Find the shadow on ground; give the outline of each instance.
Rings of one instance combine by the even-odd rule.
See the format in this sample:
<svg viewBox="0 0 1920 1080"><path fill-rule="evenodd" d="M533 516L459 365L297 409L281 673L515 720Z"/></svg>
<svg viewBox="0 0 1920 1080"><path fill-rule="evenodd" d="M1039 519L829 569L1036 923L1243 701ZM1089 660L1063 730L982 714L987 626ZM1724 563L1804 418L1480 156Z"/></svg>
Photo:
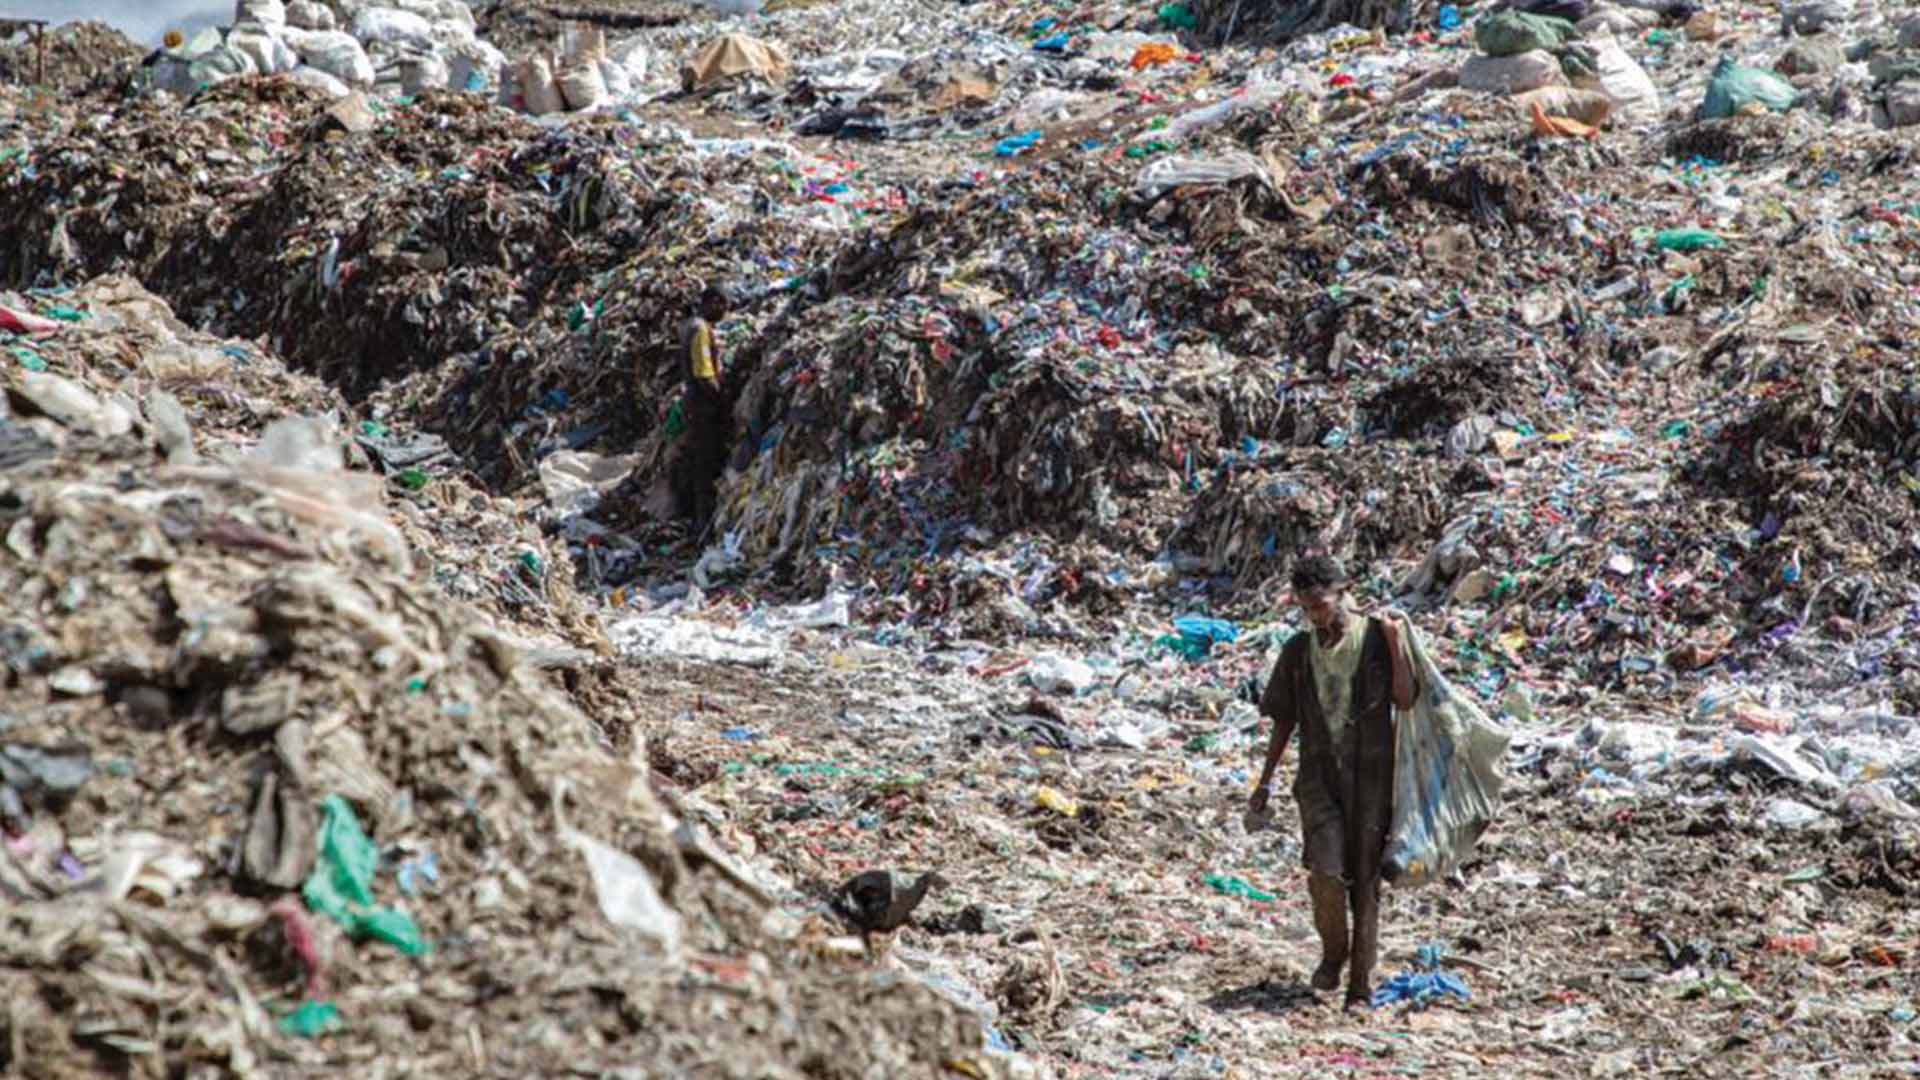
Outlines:
<svg viewBox="0 0 1920 1080"><path fill-rule="evenodd" d="M1279 1015L1311 1007L1316 1003L1316 995L1305 983L1293 977L1267 977L1257 983L1236 989L1224 990L1205 1000L1205 1005L1217 1012L1256 1011L1274 1015Z"/></svg>

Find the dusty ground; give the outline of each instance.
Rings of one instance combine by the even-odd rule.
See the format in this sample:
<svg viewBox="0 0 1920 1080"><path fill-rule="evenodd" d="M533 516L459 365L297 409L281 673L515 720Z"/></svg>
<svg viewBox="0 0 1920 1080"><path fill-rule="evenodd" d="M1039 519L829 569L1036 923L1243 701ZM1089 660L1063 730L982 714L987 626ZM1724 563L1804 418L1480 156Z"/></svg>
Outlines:
<svg viewBox="0 0 1920 1080"><path fill-rule="evenodd" d="M924 681L879 657L821 647L794 661L803 671L784 677L698 667L621 673L619 695L631 706L662 790L693 793L725 813L740 847L816 890L870 865L940 869L955 885L926 905L926 925L900 933L901 953L953 969L994 992L1008 1040L1067 1075L1503 1075L1877 1075L1915 1053L1911 1039L1914 853L1885 826L1863 823L1809 835L1785 835L1757 824L1766 780L1738 772L1689 778L1693 797L1597 797L1572 759L1547 756L1515 777L1509 811L1456 882L1388 896L1380 978L1407 967L1418 944L1441 943L1474 997L1419 1013L1393 1006L1357 1022L1304 984L1317 958L1291 824L1251 840L1239 830L1239 789L1197 780L1194 773L1237 756L1201 748L1219 727L1197 711L1148 749L1067 752L984 725L963 680ZM1275 897L1271 902L1224 895L1204 882L1207 874L1232 875ZM1041 784L1078 801L1079 817L1065 818L1034 803Z"/></svg>

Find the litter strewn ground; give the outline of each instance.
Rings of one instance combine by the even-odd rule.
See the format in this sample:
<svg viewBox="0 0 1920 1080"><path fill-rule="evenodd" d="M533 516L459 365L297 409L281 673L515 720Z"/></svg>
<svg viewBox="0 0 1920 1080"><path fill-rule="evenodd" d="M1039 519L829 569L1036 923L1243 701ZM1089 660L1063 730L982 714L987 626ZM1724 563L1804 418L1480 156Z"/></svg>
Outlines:
<svg viewBox="0 0 1920 1080"><path fill-rule="evenodd" d="M954 9L848 0L734 8L484 5L412 44L349 11L382 67L364 86L245 74L65 101L0 89L0 258L6 375L7 782L21 797L10 844L11 976L40 1011L10 1020L16 1057L84 1068L386 1061L434 1071L632 1068L636 1075L1256 1075L1277 1072L1864 1074L1911 1061L1917 671L1915 333L1920 308L1920 191L1912 161L1920 28L1898 7L1532 4L1533 14L1409 4L1373 26L1292 31L1333 4ZM1344 1020L1301 985L1315 959L1290 829L1249 839L1237 827L1261 730L1247 700L1293 626L1283 582L1292 553L1312 544L1349 558L1367 601L1410 610L1448 676L1512 729L1506 813L1457 876L1388 904L1388 993L1369 1024ZM712 529L691 530L676 472L688 434L675 327L710 285L731 299L718 329L732 418ZM337 794L378 848L367 897L418 931L352 943L298 894ZM862 956L823 904L844 879L876 867L945 877L882 960ZM591 82L591 105L529 106L535 58ZM295 958L308 931L328 947L324 987ZM456 50L479 78L437 78Z"/></svg>

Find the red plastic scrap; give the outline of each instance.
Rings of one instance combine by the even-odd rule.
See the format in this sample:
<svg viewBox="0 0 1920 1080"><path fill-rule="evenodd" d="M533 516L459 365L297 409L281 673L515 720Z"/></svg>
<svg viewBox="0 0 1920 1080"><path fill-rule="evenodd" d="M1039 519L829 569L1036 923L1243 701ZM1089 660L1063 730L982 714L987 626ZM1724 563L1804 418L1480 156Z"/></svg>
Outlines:
<svg viewBox="0 0 1920 1080"><path fill-rule="evenodd" d="M19 334L34 335L47 334L58 330L61 324L56 321L28 312L17 311L0 304L0 330Z"/></svg>
<svg viewBox="0 0 1920 1080"><path fill-rule="evenodd" d="M323 964L313 929L294 894L285 894L269 910L271 915L280 919L283 938L302 964L306 979L306 991L309 997L320 996L324 975Z"/></svg>

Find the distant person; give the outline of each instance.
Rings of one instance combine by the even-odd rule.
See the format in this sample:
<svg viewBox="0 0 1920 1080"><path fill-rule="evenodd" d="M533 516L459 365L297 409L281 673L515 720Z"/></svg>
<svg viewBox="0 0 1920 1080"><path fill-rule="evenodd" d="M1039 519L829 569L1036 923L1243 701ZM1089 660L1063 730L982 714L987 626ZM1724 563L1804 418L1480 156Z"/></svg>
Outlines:
<svg viewBox="0 0 1920 1080"><path fill-rule="evenodd" d="M1394 755L1394 711L1411 709L1419 691L1401 632L1401 615L1388 609L1369 617L1350 608L1345 568L1328 556L1297 560L1291 575L1292 591L1310 629L1286 643L1262 695L1261 711L1274 722L1261 776L1248 802L1247 823L1250 830L1266 823L1277 765L1296 731L1300 742L1299 765L1292 791L1299 810L1302 846L1314 922L1323 950L1310 983L1316 990L1335 991L1349 963L1345 1008L1353 1011L1371 1006L1371 976L1377 959L1381 873L1391 813Z"/></svg>
<svg viewBox="0 0 1920 1080"><path fill-rule="evenodd" d="M684 368L686 430L675 477L680 492L678 501L681 512L689 516L697 533L710 526L717 506L717 484L725 467L731 426L730 406L723 388L724 369L715 327L728 315L727 295L715 286L702 291L695 314L683 322L679 336Z"/></svg>

